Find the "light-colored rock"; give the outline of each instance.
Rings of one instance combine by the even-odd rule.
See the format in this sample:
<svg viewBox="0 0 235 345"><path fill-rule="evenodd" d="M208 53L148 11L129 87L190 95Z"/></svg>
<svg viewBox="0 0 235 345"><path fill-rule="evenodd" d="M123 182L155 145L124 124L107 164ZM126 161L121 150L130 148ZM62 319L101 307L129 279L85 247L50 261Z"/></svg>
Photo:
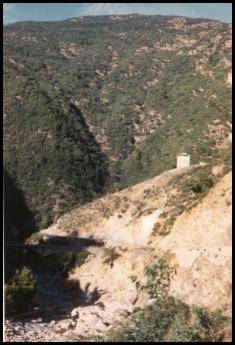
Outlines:
<svg viewBox="0 0 235 345"><path fill-rule="evenodd" d="M177 274L172 281L171 286L172 293L186 302L185 303L202 305L206 306L213 310L220 308L230 315L231 311L231 257L232 253L231 242L231 228L232 213L231 204L228 204L226 200L231 200L231 173L229 173L211 190L204 200L188 213L183 213L176 221L169 235L160 240L156 244L162 252L172 253L172 263L178 264Z"/></svg>
<svg viewBox="0 0 235 345"><path fill-rule="evenodd" d="M140 306L145 304L147 300L144 295L137 293L135 286L130 279L131 275L136 275L140 281L144 281L144 268L151 262L153 254L151 247L155 253L163 253L171 252L179 266L177 275L172 284L172 290L176 295L186 299L190 303L202 303L211 308L215 305L222 306L229 305L229 296L221 292L230 289L231 265L231 236L230 232L231 218L231 209L226 203L229 197L221 198L221 187L224 183L231 191L231 184L227 177L211 190L204 202L191 211L183 213L177 220L169 235L161 238L151 236L153 226L164 209L167 197L164 193L164 186L168 184L172 177L189 171L191 167L168 171L159 176L96 201L80 209L76 209L62 217L51 227L46 231L50 233L54 231L58 234L65 229L75 227L82 217L89 220L78 226L80 236L92 236L105 242L106 247L115 247L121 256L114 261L113 267L104 264L104 251L102 247L92 248L92 253L84 265L75 270L70 277L74 279L79 279L82 290L89 284L88 294L95 289L106 291L99 299L109 313L109 319L113 320L116 311L126 310L133 304ZM89 307L79 308L79 318L83 320L89 318L85 310L90 311ZM155 187L159 190L157 196L144 198L144 190L152 192ZM117 204L107 218L103 214L104 207L111 208L117 199ZM220 259L215 257L220 246L222 247ZM102 314L97 310L101 318L108 314ZM219 169L214 168L213 172L217 174ZM211 278L205 281L207 275ZM203 285L203 291L198 287ZM199 165L205 165L202 161ZM121 211L123 217L119 217ZM151 238L152 244L148 243Z"/></svg>
<svg viewBox="0 0 235 345"><path fill-rule="evenodd" d="M75 309L73 309L71 313L71 317L74 318L79 318L79 312L77 308Z"/></svg>
<svg viewBox="0 0 235 345"><path fill-rule="evenodd" d="M159 256L164 255L169 257L169 262L177 266L177 273L171 281L171 293L175 296L190 304L204 305L213 310L218 307L223 309L224 313L231 316L231 173L227 174L211 189L206 197L190 211L184 212L177 218L169 234L165 237L153 236L152 231L154 225L165 208L167 197L165 189L172 177L179 176L193 167L175 169L114 194L101 199L69 213L59 219L55 224L43 233L67 234L65 229L79 228L80 236L93 237L104 241L106 247L114 247L120 256L115 260L113 266L104 264L105 252L103 247L93 247L89 249L92 253L83 265L77 268L70 274L70 278L79 280L81 288L91 297L96 288L100 294L95 304L74 308L70 314L70 318L65 320L53 321L48 325L33 323L23 326L23 330L27 330L29 339L37 327L37 335L53 341L62 333L65 338L73 334L75 338L105 333L112 326L119 322L126 322L136 306L150 305L153 301L143 292L138 292L130 277L135 275L143 284L146 280L143 269L152 262L155 255ZM213 173L218 176L222 170L214 166ZM109 215L104 215L104 208L111 208ZM81 219L86 219L82 224L78 226ZM171 195L175 194L175 190L171 190ZM17 323L13 327L20 327ZM49 328L52 331L46 334ZM20 335L21 341L24 335Z"/></svg>

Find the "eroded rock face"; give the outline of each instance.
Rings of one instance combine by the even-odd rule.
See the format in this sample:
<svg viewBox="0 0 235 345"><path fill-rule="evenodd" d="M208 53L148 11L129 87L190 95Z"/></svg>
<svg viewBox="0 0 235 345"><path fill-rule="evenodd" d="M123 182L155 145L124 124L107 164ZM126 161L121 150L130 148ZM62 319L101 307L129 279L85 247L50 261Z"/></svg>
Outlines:
<svg viewBox="0 0 235 345"><path fill-rule="evenodd" d="M71 272L69 279L79 280L81 288L91 297L94 291L98 291L98 296L93 301L90 297L90 305L76 307L70 313L66 319L52 322L48 324L41 322L26 324L17 323L12 326L7 325L6 338L10 341L24 341L28 339L42 341L60 338L76 341L85 337L105 334L113 325L127 320L136 306L144 307L152 302L143 292L138 292L135 285L132 281L131 276L136 276L141 283L146 282L144 268L154 261L154 257L164 256L172 264L177 266L177 273L171 281L171 293L190 305L194 304L208 307L211 311L220 308L225 315L231 316L231 172L224 176L195 207L188 211L183 212L176 220L169 234L165 236L153 235L152 230L155 221L159 218L159 214L166 209L166 193L163 186L168 185L172 177L192 169L188 167L167 172L162 175L92 203L63 217L55 224L43 233L50 234L55 230L56 234L63 236L69 232L62 227L83 219L87 219L79 229L80 236L84 236L102 239L107 248L113 247L119 255L112 263L105 263L105 247L90 247L91 253L84 264ZM104 217L102 209L110 203L109 217ZM211 172L217 176L222 170L215 167ZM175 195L176 191L172 189L170 195ZM120 210L124 210L120 219Z"/></svg>
<svg viewBox="0 0 235 345"><path fill-rule="evenodd" d="M187 303L207 306L211 309L221 308L226 314L231 316L231 286L232 282L231 277L231 265L232 249L231 245L232 223L231 188L231 173L223 177L221 181L214 187L201 203L189 212L181 215L175 223L170 234L156 244L162 252L171 254L172 262L178 265L177 275L172 281L171 290L176 296L182 299Z"/></svg>
<svg viewBox="0 0 235 345"><path fill-rule="evenodd" d="M135 300L135 305L144 305L147 297L138 295L135 286L129 277L136 275L140 281L144 282L144 269L153 259L154 255L170 257L169 261L178 266L176 276L172 281L171 292L189 304L195 304L203 305L211 309L222 308L227 315L231 315L231 173L227 174L212 188L207 196L195 207L179 216L169 234L163 237L152 235L152 229L160 214L165 210L166 194L163 190L172 177L191 169L188 167L180 171L172 170L154 178L105 198L89 205L81 211L75 211L61 218L54 227L58 230L68 226L70 218L72 223L86 216L88 220L81 225L80 232L82 236L92 236L103 240L106 247L114 247L120 255L114 262L112 266L104 264L104 248L94 248L84 265L74 270L71 274L70 279L79 279L82 289L89 285L90 292L96 288L106 292L101 295L99 301L110 307L109 302L114 300L116 304L131 306ZM110 214L106 218L99 210L99 202L104 209L108 204L111 208ZM122 198L126 198L125 203L129 205L122 214L120 219L120 211L123 207ZM90 217L89 208L93 211L94 220ZM112 203L116 203L116 207L112 208Z"/></svg>

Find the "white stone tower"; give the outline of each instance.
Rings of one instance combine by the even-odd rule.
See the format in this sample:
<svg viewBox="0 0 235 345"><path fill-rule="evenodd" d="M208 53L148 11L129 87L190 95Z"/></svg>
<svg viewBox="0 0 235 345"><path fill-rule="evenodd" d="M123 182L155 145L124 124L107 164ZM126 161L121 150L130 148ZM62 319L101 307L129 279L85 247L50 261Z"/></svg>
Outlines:
<svg viewBox="0 0 235 345"><path fill-rule="evenodd" d="M189 155L186 153L180 153L182 154L178 154L177 157L177 168L180 168L190 166L190 155Z"/></svg>

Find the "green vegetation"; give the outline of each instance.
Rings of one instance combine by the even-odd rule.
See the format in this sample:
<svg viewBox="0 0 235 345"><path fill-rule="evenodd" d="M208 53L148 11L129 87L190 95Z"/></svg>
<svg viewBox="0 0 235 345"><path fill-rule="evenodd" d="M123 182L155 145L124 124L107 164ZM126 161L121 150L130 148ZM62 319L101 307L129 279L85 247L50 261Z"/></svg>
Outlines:
<svg viewBox="0 0 235 345"><path fill-rule="evenodd" d="M65 253L54 258L55 261L57 259L58 266L61 273L64 278L67 278L70 271L76 267L78 267L82 266L85 262L87 258L90 254L90 252L86 250L83 250L82 252L78 254L72 253L71 252Z"/></svg>
<svg viewBox="0 0 235 345"><path fill-rule="evenodd" d="M68 279L69 272L75 268L83 265L90 254L89 250L84 250L78 254L69 252L46 255L40 254L40 252L32 249L28 250L15 249L16 257L12 259L14 263L10 270L7 266L7 271L5 277L7 283L5 285L5 295L6 317L13 317L28 310L28 306L32 311L32 305L38 304L38 294L35 296L37 283L36 278L38 274L49 274L53 276L55 272L59 273L62 285L65 290L75 290L80 291L79 282L75 280L73 281ZM15 269L15 267L20 267L19 269Z"/></svg>
<svg viewBox="0 0 235 345"><path fill-rule="evenodd" d="M111 342L193 342L219 342L223 340L224 336L223 328L231 321L227 318L222 316L222 314L218 311L215 313L210 313L206 310L202 308L191 308L187 305L179 300L169 296L165 301L157 306L151 306L141 310L137 310L134 314L132 323L135 324L131 327L123 327L109 332L108 338L104 341Z"/></svg>
<svg viewBox="0 0 235 345"><path fill-rule="evenodd" d="M136 281L136 277L131 277L132 281L136 284L137 290L143 290L147 292L151 298L157 302L165 300L164 299L168 296L170 284L170 280L173 274L176 273L176 268L169 265L164 259L160 258L155 262L145 268L145 276L147 277L147 281L146 285L142 285L139 281Z"/></svg>
<svg viewBox="0 0 235 345"><path fill-rule="evenodd" d="M4 26L4 112L3 120L4 166L4 237L6 244L24 240L37 230L47 227L61 215L102 195L134 184L175 167L176 154L180 152L190 152L192 164L198 164L201 160L209 163L208 167L200 167L182 177L174 179L169 187L177 190L177 194L169 196L163 222L155 224L154 232L163 236L169 232L179 214L191 208L206 195L218 177L212 176L211 164L223 165L222 175L231 170L231 145L221 145L231 131L231 89L226 83L231 61L231 50L227 44L231 38L228 24L199 19L185 19L184 29L176 28L168 21L173 17L132 15L119 19L112 16L87 17L57 22L21 22ZM150 307L136 315L137 329L122 333L128 339L148 340L199 341L210 339L217 342L221 323L214 316L193 310L188 311L184 304L167 296L159 308ZM58 266L64 277L77 265L83 264L90 252L84 251L80 254L51 255L42 259L38 253L25 253L5 247L7 313L13 314L21 310L33 296L35 289L35 281L26 265L49 267ZM153 266L148 273L150 279L145 287L150 294L160 287L161 266ZM111 266L119 256L115 248L106 248L104 263ZM112 210L107 208L102 211L107 218ZM143 209L140 203L136 216L141 216ZM42 242L41 237L34 234L31 239ZM121 205L120 199L114 202L116 210Z"/></svg>
<svg viewBox="0 0 235 345"><path fill-rule="evenodd" d="M4 26L4 164L6 171L17 187L29 212L24 219L22 208L14 208L14 213L18 209L20 219L27 221L27 227L21 227L20 222L9 226L21 232L47 227L60 215L75 206L83 204L106 192L134 184L175 167L176 154L183 151L191 154L193 164L201 161L212 162L218 158L220 150L217 145L216 130L219 125L223 127L223 137L230 133L231 111L231 88L225 84L230 67L223 60L231 61L231 49L225 47L230 38L228 24L213 23L209 20L198 20L202 26L192 27L195 21L186 18L184 30L177 29L170 24L171 17L135 15L113 20L112 16L87 17L59 22L22 22ZM208 126L216 120L214 132L209 134ZM196 69L198 61L202 61L202 73ZM222 36L218 43L212 40L218 35ZM190 42L182 45L181 39ZM207 36L200 35L206 30ZM196 43L190 43L193 38Z"/></svg>
<svg viewBox="0 0 235 345"><path fill-rule="evenodd" d="M36 292L36 281L32 273L31 269L24 266L21 270L17 269L13 277L10 281L5 287L5 300L6 316L11 316L17 313L24 312L27 308L28 304L34 296Z"/></svg>
<svg viewBox="0 0 235 345"><path fill-rule="evenodd" d="M209 165L205 166L200 166L192 168L189 172L179 176L175 176L171 181L168 187L168 198L166 204L166 211L161 214L160 217L164 221L157 221L154 226L153 231L153 235L157 234L161 236L167 235L170 231L175 221L180 214L187 210L189 210L193 207L205 197L209 191L212 186L217 182L219 177L212 174L212 167ZM176 189L176 193L172 194L172 190Z"/></svg>
<svg viewBox="0 0 235 345"><path fill-rule="evenodd" d="M223 340L224 336L223 328L232 321L228 318L223 316L219 310L213 314L206 309L199 307L191 307L179 300L169 295L169 289L170 279L175 272L175 268L170 266L164 259L159 259L153 264L145 268L145 274L147 278L147 285L142 285L136 281L136 277L131 277L132 281L136 282L138 289L144 289L154 300L153 304L143 309L137 308L132 316L130 320L126 320L125 325L114 328L109 331L105 339L99 338L94 340L104 342L204 342L218 342Z"/></svg>
<svg viewBox="0 0 235 345"><path fill-rule="evenodd" d="M199 171L199 172L196 176L192 176L188 182L187 180L187 187L193 191L195 193L201 193L206 194L211 187L213 186L213 182L212 178L207 175L204 171Z"/></svg>
<svg viewBox="0 0 235 345"><path fill-rule="evenodd" d="M218 154L218 163L223 165L223 174L225 174L231 171L232 169L232 145L230 145L230 146L221 150Z"/></svg>
<svg viewBox="0 0 235 345"><path fill-rule="evenodd" d="M116 250L115 248L111 247L109 248L105 248L104 251L104 257L103 264L110 265L111 269L113 266L113 264L115 260L119 257L120 257L120 255Z"/></svg>
<svg viewBox="0 0 235 345"><path fill-rule="evenodd" d="M37 228L43 228L49 225L56 217L75 204L79 202L81 204L89 200L101 191L104 184L107 167L105 158L81 117L72 107L67 107L66 112L64 114L57 103L58 110L44 110L37 106L37 113L28 114L26 108L16 110L17 115L23 120L25 116L24 124L18 122L12 117L12 123L7 123L5 131L6 137L9 129L16 127L17 134L16 138L17 146L13 149L12 137L5 141L4 161L6 169L11 177L19 186L25 196L25 203L28 204L35 217ZM28 119L28 117L34 119L33 125ZM30 127L37 123L38 129ZM20 166L20 170L17 170L15 165ZM26 141L22 138L26 136L28 138ZM36 106L33 100L32 106ZM55 104L56 99L52 100ZM45 126L42 122L46 122ZM15 160L11 159L15 156Z"/></svg>
<svg viewBox="0 0 235 345"><path fill-rule="evenodd" d="M35 221L34 216L30 210L27 204L23 192L19 188L14 180L10 177L8 173L4 169L4 231L4 238L7 243L13 243L25 239L34 231L35 227Z"/></svg>

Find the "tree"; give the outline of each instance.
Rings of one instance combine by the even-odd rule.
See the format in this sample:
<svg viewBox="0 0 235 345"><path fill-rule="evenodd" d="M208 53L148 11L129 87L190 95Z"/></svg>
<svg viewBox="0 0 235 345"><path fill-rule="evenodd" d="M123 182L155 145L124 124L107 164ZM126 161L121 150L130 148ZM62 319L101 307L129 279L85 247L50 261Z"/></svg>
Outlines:
<svg viewBox="0 0 235 345"><path fill-rule="evenodd" d="M16 313L25 311L28 305L28 302L32 300L36 292L36 280L32 273L31 269L24 266L21 270L17 269L12 279L9 284L6 284L5 289L6 316L10 316Z"/></svg>

